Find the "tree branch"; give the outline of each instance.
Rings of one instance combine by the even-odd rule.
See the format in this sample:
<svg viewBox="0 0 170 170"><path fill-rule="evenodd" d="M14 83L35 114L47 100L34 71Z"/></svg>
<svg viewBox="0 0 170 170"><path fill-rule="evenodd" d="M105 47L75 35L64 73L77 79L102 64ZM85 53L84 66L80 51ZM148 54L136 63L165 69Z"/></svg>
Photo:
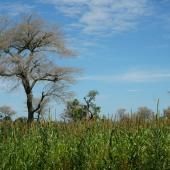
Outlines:
<svg viewBox="0 0 170 170"><path fill-rule="evenodd" d="M48 95L43 92L42 93L41 98L37 106L32 112L34 113L38 111L41 107L41 105L45 97L48 96Z"/></svg>
<svg viewBox="0 0 170 170"><path fill-rule="evenodd" d="M16 73L1 73L0 71L0 76L5 77L9 77L16 76Z"/></svg>
<svg viewBox="0 0 170 170"><path fill-rule="evenodd" d="M58 75L54 75L47 73L43 76L33 80L31 87L32 90L33 88L38 81L42 81L55 82L61 80L61 78L60 80Z"/></svg>

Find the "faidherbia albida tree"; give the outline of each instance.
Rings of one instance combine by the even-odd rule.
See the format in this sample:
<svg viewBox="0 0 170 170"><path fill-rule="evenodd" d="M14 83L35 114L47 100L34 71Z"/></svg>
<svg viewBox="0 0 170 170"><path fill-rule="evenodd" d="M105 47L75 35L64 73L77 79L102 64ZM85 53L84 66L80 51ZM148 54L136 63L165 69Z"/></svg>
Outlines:
<svg viewBox="0 0 170 170"><path fill-rule="evenodd" d="M13 22L3 17L0 18L0 77L2 78L9 79L15 82L14 85L21 84L23 88L26 95L26 99L28 114L28 122L32 122L34 118L34 113L40 110L41 106L46 99L53 97L57 99L63 100L70 95L70 93L67 88L70 85L74 82L74 74L77 73L78 69L67 67L61 67L57 65L55 59L49 59L55 56L59 56L67 58L73 56L74 54L72 51L65 47L65 42L62 34L58 27L53 28L46 23L39 17L31 15L22 17L19 21ZM36 106L34 106L33 101L35 92L40 91L40 96L38 96L39 100ZM37 91L34 89L38 89Z"/></svg>

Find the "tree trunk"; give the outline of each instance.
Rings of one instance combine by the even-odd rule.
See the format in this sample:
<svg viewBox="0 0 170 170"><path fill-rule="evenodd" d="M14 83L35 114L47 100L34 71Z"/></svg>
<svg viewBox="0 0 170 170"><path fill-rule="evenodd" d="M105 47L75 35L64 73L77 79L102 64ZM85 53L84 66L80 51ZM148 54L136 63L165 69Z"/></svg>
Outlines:
<svg viewBox="0 0 170 170"><path fill-rule="evenodd" d="M32 93L28 93L30 94L27 94L27 102L28 116L28 121L29 123L33 121L34 119L33 106L33 102L32 104L33 98Z"/></svg>
<svg viewBox="0 0 170 170"><path fill-rule="evenodd" d="M33 108L34 110L33 105L33 97L32 90L30 86L29 80L25 72L25 75L24 72L21 76L23 86L26 94L27 100L27 106L28 114L28 118L27 122L30 123L34 120L34 113Z"/></svg>

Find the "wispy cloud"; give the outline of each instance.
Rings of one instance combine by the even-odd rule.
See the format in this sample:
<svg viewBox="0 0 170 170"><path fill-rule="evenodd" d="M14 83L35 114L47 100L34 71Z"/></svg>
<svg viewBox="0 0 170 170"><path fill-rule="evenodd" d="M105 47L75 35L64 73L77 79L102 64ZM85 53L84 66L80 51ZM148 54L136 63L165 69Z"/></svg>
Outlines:
<svg viewBox="0 0 170 170"><path fill-rule="evenodd" d="M109 33L126 31L134 28L138 22L140 17L148 15L151 13L151 9L149 6L149 0L94 0L44 0L40 0L41 2L51 4L55 6L55 8L68 17L73 17L75 22L71 25L77 28L80 28L83 32L88 33L98 34L101 33Z"/></svg>
<svg viewBox="0 0 170 170"><path fill-rule="evenodd" d="M128 92L130 93L134 93L141 92L141 90L139 89L129 89Z"/></svg>
<svg viewBox="0 0 170 170"><path fill-rule="evenodd" d="M34 7L33 5L30 5L17 2L11 3L5 3L1 2L0 7L0 13L3 14L3 13L7 14L11 16L15 16L22 13L28 13L32 11Z"/></svg>
<svg viewBox="0 0 170 170"><path fill-rule="evenodd" d="M110 75L99 75L83 77L79 78L79 80L96 81L100 81L109 83L114 82L155 82L167 80L170 80L170 71L131 71L120 74Z"/></svg>

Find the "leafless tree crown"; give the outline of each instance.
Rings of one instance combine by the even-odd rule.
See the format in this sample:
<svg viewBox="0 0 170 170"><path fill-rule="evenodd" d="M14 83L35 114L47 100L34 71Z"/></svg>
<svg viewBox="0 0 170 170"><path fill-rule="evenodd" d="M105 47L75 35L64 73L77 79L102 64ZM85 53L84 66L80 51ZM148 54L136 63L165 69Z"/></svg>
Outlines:
<svg viewBox="0 0 170 170"><path fill-rule="evenodd" d="M72 51L66 48L62 33L56 26L55 29L51 28L41 19L32 15L21 18L23 19L19 22L14 24L6 18L0 16L0 76L14 80L17 80L23 87L25 91L27 97L27 101L28 115L32 115L39 110L45 98L51 96L55 97L59 99L64 99L68 93L66 90L66 88L69 84L74 82L73 76L78 70L74 68L57 66L54 62L49 59L49 54L65 57L69 57L73 55ZM33 88L37 85L44 86L41 94L40 99L36 107L33 107Z"/></svg>

